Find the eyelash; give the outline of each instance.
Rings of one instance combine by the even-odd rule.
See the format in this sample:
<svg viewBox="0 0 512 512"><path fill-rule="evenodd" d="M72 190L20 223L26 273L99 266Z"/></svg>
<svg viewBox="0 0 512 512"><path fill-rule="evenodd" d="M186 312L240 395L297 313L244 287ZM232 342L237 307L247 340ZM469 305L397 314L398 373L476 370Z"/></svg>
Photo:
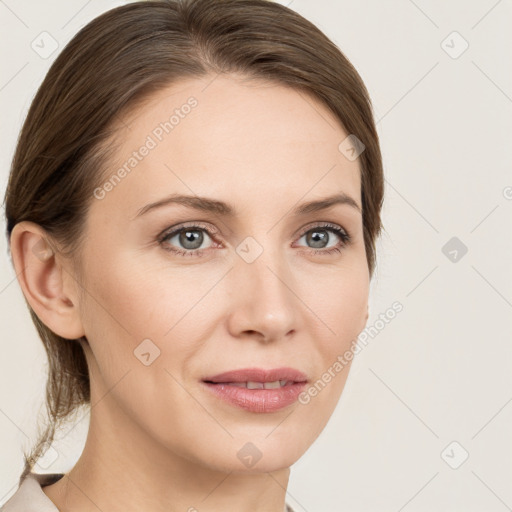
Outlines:
<svg viewBox="0 0 512 512"><path fill-rule="evenodd" d="M201 257L207 249L184 250L165 245L166 240L185 230L196 231L206 231L209 236L213 239L216 234L205 226L197 224L183 225L171 231L165 232L158 237L158 242L165 250L184 257ZM341 252L341 249L350 244L352 240L351 236L345 229L341 228L334 224L328 223L320 223L301 232L299 239L311 231L318 229L327 228L326 231L334 232L342 240L337 246L327 249L310 249L313 254L317 254L328 255Z"/></svg>

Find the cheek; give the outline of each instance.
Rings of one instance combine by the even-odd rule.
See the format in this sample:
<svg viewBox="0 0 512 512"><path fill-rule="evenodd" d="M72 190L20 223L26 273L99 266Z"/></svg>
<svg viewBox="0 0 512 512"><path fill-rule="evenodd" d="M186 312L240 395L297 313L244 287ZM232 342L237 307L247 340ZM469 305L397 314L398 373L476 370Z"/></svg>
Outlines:
<svg viewBox="0 0 512 512"><path fill-rule="evenodd" d="M108 347L98 349L110 352L109 357L118 357L129 365L133 363L133 352L146 339L151 340L161 352L158 363L165 363L166 357L175 367L180 353L185 357L195 351L198 343L205 338L201 333L205 330L219 300L219 295L209 292L222 277L226 269L199 270L199 266L170 264L161 259L128 253L109 258L105 257L101 263L90 268L86 314L86 332L101 345L104 339L109 339ZM166 355L172 344L173 359Z"/></svg>
<svg viewBox="0 0 512 512"><path fill-rule="evenodd" d="M309 386L304 390L300 403L304 410L317 419L315 436L322 431L335 408L344 389L354 357L354 350L358 335L364 329L368 305L369 281L367 270L362 266L354 266L349 270L331 273L329 280L317 279L316 292L309 295L308 305L317 316L315 332L309 331L314 343L314 348L319 358L317 373ZM325 285L320 291L319 284Z"/></svg>
<svg viewBox="0 0 512 512"><path fill-rule="evenodd" d="M106 256L102 262L89 269L84 321L94 360L91 370L100 397L110 389L108 405L118 407L138 424L152 431L152 436L168 443L173 439L169 432L189 432L183 425L190 416L205 415L181 385L191 360L205 338L205 319L200 323L199 318L206 316L212 304L202 298L218 279L214 276L191 270L172 268L159 262L151 265L132 255L123 258L118 255L108 262ZM189 412L189 414L176 414L176 410ZM197 438L201 432L193 432ZM150 353L146 359L143 353Z"/></svg>
<svg viewBox="0 0 512 512"><path fill-rule="evenodd" d="M331 360L347 349L364 328L368 309L369 279L367 268L361 265L348 267L335 272L331 272L310 282L310 292L304 296L309 297L308 305L317 318L317 323L323 334L317 338L323 340L321 350L322 354L330 360L323 362L329 364Z"/></svg>

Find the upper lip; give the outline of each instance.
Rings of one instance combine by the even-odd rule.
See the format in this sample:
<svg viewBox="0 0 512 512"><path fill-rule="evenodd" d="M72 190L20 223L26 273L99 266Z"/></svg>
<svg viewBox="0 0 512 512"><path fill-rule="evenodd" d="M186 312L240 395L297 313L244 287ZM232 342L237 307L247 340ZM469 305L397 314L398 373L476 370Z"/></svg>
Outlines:
<svg viewBox="0 0 512 512"><path fill-rule="evenodd" d="M202 381L218 383L241 382L274 382L279 380L283 380L297 382L307 382L307 376L302 372L293 368L287 367L281 367L279 368L268 369L258 368L247 368L228 371L212 376L204 378Z"/></svg>

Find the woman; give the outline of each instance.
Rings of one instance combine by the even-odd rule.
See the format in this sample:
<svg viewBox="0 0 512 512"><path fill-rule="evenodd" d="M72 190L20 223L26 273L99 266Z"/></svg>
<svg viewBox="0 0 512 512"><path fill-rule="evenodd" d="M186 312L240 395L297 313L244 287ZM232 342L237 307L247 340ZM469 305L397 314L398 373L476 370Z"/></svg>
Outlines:
<svg viewBox="0 0 512 512"><path fill-rule="evenodd" d="M80 31L54 62L34 99L18 141L6 194L7 231L13 262L22 291L49 358L47 395L50 423L26 461L19 488L2 510L96 511L100 510L280 512L293 509L285 501L291 465L305 453L326 425L341 395L351 363L339 364L337 356L351 350L368 317L369 284L375 267L375 243L381 229L383 177L380 149L367 90L353 66L322 32L291 9L265 0L184 0L131 3L99 16ZM84 451L69 473L36 474L33 465L52 442L56 427L79 406L90 404L90 423Z"/></svg>

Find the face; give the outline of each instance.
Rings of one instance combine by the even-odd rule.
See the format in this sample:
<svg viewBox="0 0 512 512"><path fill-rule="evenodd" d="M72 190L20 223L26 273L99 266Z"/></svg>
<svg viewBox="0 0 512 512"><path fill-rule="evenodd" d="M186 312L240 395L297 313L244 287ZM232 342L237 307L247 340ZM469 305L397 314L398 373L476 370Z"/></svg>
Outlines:
<svg viewBox="0 0 512 512"><path fill-rule="evenodd" d="M80 259L83 272L79 312L87 342L86 348L93 395L111 405L94 411L98 423L115 424L116 434L134 445L151 440L163 456L179 456L205 467L226 471L271 471L292 465L309 447L328 422L344 386L351 365L332 371L339 356L346 352L367 323L369 276L363 237L359 161L347 159L337 147L348 136L328 109L311 97L279 85L220 76L182 81L155 95L119 123L118 146L101 188L97 189L86 221L87 239ZM249 368L264 370L291 368L301 373L242 374L238 381L286 380L296 382L279 389L244 389L238 384L208 384L204 381L229 371ZM325 209L299 209L302 205L342 193L356 203L338 202ZM173 196L192 196L192 200L156 204ZM262 457L253 465L245 456ZM216 381L234 383L233 376ZM308 392L320 379L324 384Z"/></svg>

